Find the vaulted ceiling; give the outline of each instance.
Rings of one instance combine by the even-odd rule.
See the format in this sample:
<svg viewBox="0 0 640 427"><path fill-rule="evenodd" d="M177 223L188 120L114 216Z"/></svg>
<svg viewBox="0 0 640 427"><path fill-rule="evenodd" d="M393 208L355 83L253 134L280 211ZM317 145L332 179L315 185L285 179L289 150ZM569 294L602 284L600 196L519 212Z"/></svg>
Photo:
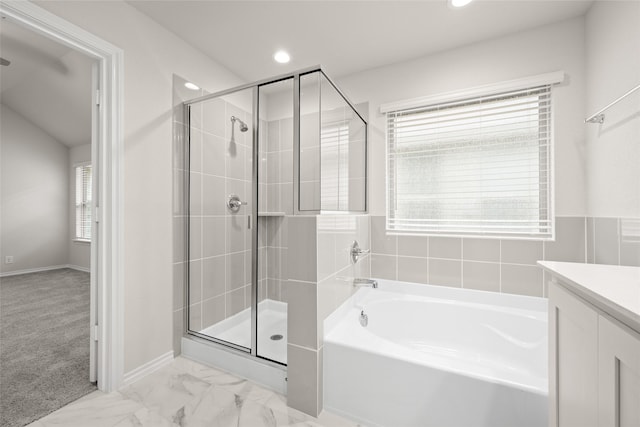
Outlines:
<svg viewBox="0 0 640 427"><path fill-rule="evenodd" d="M93 60L67 47L3 19L0 25L0 56L10 61L11 65L0 67L0 101L52 136L60 142L70 147L90 143L91 139L91 81Z"/></svg>

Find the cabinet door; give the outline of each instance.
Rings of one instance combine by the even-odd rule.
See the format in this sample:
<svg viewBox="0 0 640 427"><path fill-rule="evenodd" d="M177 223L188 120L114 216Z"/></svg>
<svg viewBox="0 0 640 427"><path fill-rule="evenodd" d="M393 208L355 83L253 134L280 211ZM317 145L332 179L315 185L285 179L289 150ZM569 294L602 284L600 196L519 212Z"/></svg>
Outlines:
<svg viewBox="0 0 640 427"><path fill-rule="evenodd" d="M550 426L569 427L588 427L597 425L598 381L598 314L591 307L556 283L551 282L549 289L549 350L550 354L549 367L549 407Z"/></svg>
<svg viewBox="0 0 640 427"><path fill-rule="evenodd" d="M599 426L604 427L635 427L640 426L640 335L625 326L600 315L599 327Z"/></svg>

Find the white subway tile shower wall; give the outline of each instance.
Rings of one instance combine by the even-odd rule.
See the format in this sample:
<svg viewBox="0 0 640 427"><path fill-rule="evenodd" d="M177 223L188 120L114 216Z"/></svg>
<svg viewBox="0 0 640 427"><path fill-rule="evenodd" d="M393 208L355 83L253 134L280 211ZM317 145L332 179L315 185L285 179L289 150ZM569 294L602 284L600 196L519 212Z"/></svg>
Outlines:
<svg viewBox="0 0 640 427"><path fill-rule="evenodd" d="M556 217L556 241L510 240L446 237L439 237L391 235L385 231L385 216L372 216L371 221L372 258L371 273L373 277L445 286L450 286L535 296L545 296L542 270L535 264L539 260L546 260L640 266L640 220L610 218Z"/></svg>

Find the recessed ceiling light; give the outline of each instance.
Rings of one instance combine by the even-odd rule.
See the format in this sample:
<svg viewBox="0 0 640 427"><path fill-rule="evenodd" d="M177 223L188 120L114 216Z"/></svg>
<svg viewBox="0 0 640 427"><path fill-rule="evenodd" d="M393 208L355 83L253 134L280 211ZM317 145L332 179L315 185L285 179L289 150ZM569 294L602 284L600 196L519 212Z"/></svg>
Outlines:
<svg viewBox="0 0 640 427"><path fill-rule="evenodd" d="M187 82L183 85L187 88L191 90L199 90L200 88L199 86L195 85L196 84L189 82Z"/></svg>
<svg viewBox="0 0 640 427"><path fill-rule="evenodd" d="M285 51L281 50L277 52L276 52L273 57L276 62L281 63L287 63L290 61L290 57L288 53Z"/></svg>
<svg viewBox="0 0 640 427"><path fill-rule="evenodd" d="M449 0L450 5L456 8L460 8L469 4L472 0Z"/></svg>

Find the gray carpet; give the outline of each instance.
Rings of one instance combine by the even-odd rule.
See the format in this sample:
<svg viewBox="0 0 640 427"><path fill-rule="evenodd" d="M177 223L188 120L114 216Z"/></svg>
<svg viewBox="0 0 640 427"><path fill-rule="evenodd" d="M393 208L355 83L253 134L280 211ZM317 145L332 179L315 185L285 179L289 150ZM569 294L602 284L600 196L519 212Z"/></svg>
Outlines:
<svg viewBox="0 0 640 427"><path fill-rule="evenodd" d="M89 274L69 269L61 269L52 271L26 274L0 278L0 426L5 427L23 426L95 390L97 386L89 382L89 305L90 297Z"/></svg>

